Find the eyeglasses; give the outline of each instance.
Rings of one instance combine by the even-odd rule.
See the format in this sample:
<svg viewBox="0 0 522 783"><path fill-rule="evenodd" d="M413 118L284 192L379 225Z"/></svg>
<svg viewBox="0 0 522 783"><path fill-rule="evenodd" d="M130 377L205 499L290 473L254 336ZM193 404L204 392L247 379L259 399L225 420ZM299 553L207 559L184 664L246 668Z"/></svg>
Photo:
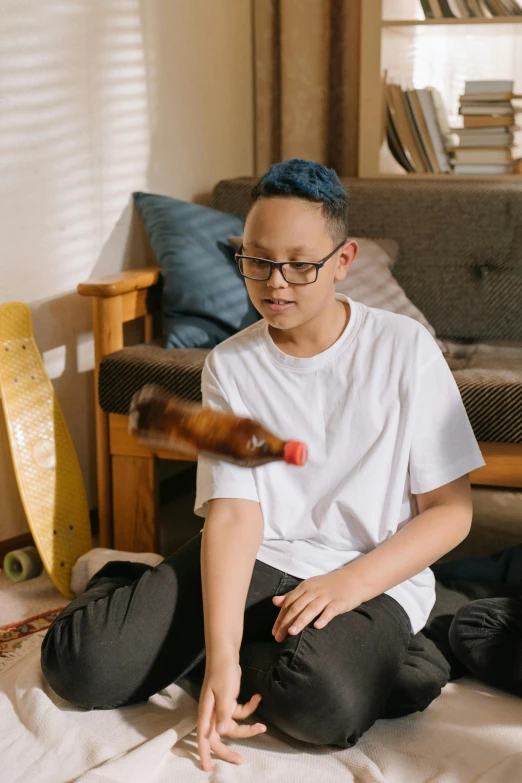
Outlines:
<svg viewBox="0 0 522 783"><path fill-rule="evenodd" d="M261 258L242 255L242 245L239 253L234 254L241 275L250 280L265 281L269 279L274 268L278 268L286 282L296 285L305 285L313 283L317 280L318 272L335 253L347 242L346 238L327 256L319 262L275 262Z"/></svg>

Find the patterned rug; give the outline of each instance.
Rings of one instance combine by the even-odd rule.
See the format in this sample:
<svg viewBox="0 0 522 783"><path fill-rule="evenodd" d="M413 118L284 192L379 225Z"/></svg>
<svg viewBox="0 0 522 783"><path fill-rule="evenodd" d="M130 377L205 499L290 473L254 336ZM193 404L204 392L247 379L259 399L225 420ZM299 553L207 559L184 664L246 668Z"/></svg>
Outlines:
<svg viewBox="0 0 522 783"><path fill-rule="evenodd" d="M59 607L20 621L0 627L0 673L25 655L29 650L41 643L46 631L56 616L61 612L64 607Z"/></svg>

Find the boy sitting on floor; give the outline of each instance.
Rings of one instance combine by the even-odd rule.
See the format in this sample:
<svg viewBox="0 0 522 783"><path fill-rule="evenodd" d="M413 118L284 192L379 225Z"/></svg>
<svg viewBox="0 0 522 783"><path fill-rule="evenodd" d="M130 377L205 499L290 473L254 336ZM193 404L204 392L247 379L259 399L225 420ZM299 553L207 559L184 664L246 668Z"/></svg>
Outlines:
<svg viewBox="0 0 522 783"><path fill-rule="evenodd" d="M347 193L334 171L311 161L292 160L273 165L254 189L238 263L252 301L263 319L216 347L207 358L202 378L203 404L257 420L283 439L299 438L309 445L309 462L301 469L277 462L249 469L209 457L199 458L196 511L206 517L203 532L155 567L110 562L91 579L84 594L70 603L49 629L42 650L42 668L53 688L66 699L91 708L109 708L144 699L197 668L206 657L199 711L198 740L204 770L211 769L211 749L221 758L240 764L241 758L224 744L222 737L248 737L265 730L264 724L240 725L236 721L255 712L291 736L310 743L351 747L376 720L423 709L439 694L449 674L426 655L428 677L408 676L420 670L407 665L411 638L419 639L435 601L435 578L429 566L460 543L470 531L472 507L468 473L485 465L450 368L427 329L411 318L371 308L335 292L335 282L345 278L358 250L349 236Z"/></svg>

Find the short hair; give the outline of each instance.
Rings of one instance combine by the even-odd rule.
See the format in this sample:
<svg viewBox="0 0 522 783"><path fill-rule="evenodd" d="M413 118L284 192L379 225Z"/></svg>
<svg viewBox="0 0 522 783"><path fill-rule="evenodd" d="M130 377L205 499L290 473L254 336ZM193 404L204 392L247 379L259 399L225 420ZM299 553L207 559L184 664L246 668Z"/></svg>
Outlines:
<svg viewBox="0 0 522 783"><path fill-rule="evenodd" d="M252 206L259 198L280 197L293 197L320 204L327 228L336 246L348 237L348 209L349 194L334 170L314 161L295 158L274 164L268 170L251 190Z"/></svg>

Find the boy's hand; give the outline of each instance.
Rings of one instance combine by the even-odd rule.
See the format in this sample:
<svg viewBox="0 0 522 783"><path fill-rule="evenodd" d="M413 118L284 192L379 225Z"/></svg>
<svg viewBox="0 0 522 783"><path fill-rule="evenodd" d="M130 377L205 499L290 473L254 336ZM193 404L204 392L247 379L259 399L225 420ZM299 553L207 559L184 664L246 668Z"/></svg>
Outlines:
<svg viewBox="0 0 522 783"><path fill-rule="evenodd" d="M221 662L207 665L199 700L197 736L203 771L212 771L211 750L221 759L236 764L242 764L242 758L239 753L232 751L220 738L225 735L232 738L240 738L251 737L266 731L266 725L259 723L248 725L237 724L237 720L248 718L257 709L262 695L256 694L244 705L238 704L237 699L240 685L241 671L239 664L232 661L225 663Z"/></svg>
<svg viewBox="0 0 522 783"><path fill-rule="evenodd" d="M294 589L287 594L273 597L273 603L282 608L271 632L277 641L283 641L287 634L296 635L315 618L314 628L323 628L335 616L352 610L361 604L364 600L356 583L347 569L341 569L323 575L312 577L303 581Z"/></svg>

